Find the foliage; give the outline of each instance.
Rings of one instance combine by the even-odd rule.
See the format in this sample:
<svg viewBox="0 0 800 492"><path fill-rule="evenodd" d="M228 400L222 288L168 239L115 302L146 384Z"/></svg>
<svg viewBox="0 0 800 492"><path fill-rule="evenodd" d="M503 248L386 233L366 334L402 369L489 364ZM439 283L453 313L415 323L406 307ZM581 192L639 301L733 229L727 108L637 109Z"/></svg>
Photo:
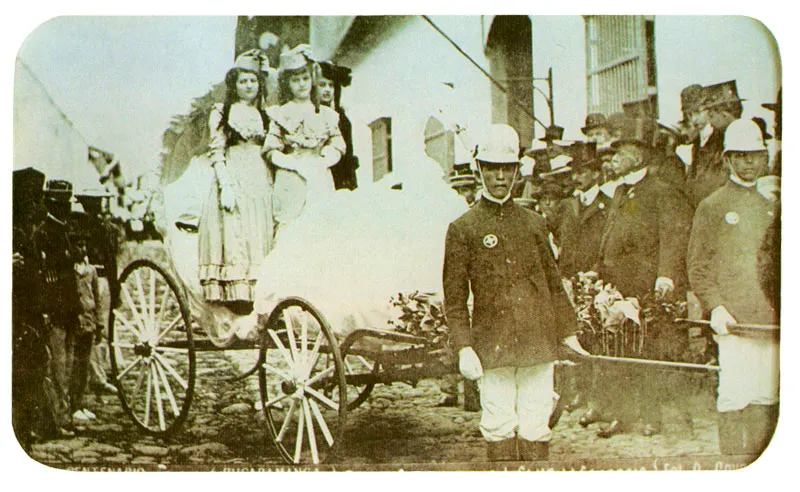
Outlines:
<svg viewBox="0 0 800 492"><path fill-rule="evenodd" d="M449 332L445 322L445 318L441 298L434 294L427 294L416 291L411 293L399 293L390 300L391 305L398 311L396 317L387 322L394 331L424 338L435 345L444 346L448 345L449 339Z"/></svg>

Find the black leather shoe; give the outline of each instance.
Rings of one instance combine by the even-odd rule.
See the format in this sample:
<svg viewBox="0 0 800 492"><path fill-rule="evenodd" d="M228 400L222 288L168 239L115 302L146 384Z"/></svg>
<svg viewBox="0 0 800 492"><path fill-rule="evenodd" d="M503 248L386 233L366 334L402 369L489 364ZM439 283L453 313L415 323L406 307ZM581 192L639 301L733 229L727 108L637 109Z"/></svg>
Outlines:
<svg viewBox="0 0 800 492"><path fill-rule="evenodd" d="M445 396L440 402L436 404L436 407L457 407L458 405L458 397L456 396Z"/></svg>
<svg viewBox="0 0 800 492"><path fill-rule="evenodd" d="M642 435L646 437L650 437L654 435L658 434L662 431L661 430L659 425L655 424L647 423L644 427L642 431Z"/></svg>
<svg viewBox="0 0 800 492"><path fill-rule="evenodd" d="M617 420L613 420L607 427L597 432L598 437L606 439L612 437L613 435L621 433L623 430L621 421Z"/></svg>
<svg viewBox="0 0 800 492"><path fill-rule="evenodd" d="M579 418L579 424L584 428L593 423L601 421L602 417L599 411L591 407L586 413Z"/></svg>

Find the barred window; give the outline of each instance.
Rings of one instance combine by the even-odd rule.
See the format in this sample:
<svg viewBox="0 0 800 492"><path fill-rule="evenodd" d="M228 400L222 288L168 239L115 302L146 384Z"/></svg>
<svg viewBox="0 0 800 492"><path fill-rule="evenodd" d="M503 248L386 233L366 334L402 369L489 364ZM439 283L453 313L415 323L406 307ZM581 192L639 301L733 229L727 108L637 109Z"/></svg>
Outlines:
<svg viewBox="0 0 800 492"><path fill-rule="evenodd" d="M657 108L657 89L656 85L654 21L652 17L640 16L584 16L586 32L587 78L588 113L597 112L608 114L621 111L623 103L650 98L652 108Z"/></svg>

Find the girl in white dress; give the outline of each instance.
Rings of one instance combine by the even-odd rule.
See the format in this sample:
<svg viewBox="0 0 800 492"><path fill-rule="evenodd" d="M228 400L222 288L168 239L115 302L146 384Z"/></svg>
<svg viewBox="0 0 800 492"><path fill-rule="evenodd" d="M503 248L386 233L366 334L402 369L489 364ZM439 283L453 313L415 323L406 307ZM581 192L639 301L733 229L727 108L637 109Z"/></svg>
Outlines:
<svg viewBox="0 0 800 492"><path fill-rule="evenodd" d="M282 54L280 60L279 83L282 105L268 109L270 125L264 144L263 151L266 157L276 168L273 203L275 220L279 226L285 226L299 217L307 207L307 203L334 192L334 184L328 168L336 164L345 152L346 146L338 126L339 120L338 114L330 108L317 104L313 81L320 68L308 57L308 45L301 45L290 51Z"/></svg>
<svg viewBox="0 0 800 492"><path fill-rule="evenodd" d="M257 55L245 56L237 58L236 66L227 73L225 81L227 92L224 104L215 104L209 115L210 147L209 156L215 177L200 218L198 235L199 277L204 299L208 302L220 302L236 312L246 313L252 309L253 290L258 271L264 258L271 249L273 236L272 205L272 173L260 154L269 120L262 106L266 85Z"/></svg>

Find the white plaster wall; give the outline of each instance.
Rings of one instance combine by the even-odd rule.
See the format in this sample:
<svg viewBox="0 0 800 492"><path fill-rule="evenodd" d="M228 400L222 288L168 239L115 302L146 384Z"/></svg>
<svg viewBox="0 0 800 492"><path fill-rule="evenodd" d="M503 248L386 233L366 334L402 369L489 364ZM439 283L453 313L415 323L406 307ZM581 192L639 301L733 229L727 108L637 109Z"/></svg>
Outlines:
<svg viewBox="0 0 800 492"><path fill-rule="evenodd" d="M79 191L99 185L98 174L94 168L88 161L88 145L66 117L54 103L40 83L24 64L17 61L15 73L14 96L14 169L33 167L45 173L47 179L65 179L71 181L75 190Z"/></svg>
<svg viewBox="0 0 800 492"><path fill-rule="evenodd" d="M407 24L390 39L375 47L353 68L353 84L343 92L342 102L354 123L354 149L360 160L359 183L372 182L371 155L371 136L367 125L379 117L392 117L393 172L401 174L412 169L422 150L424 125L429 114L444 114L445 124L467 127L470 135L480 134L480 128L488 126L491 117L490 96L490 81L426 22L419 16ZM488 63L483 53L481 21L479 16L435 16L431 19L482 66L488 69ZM453 89L442 83L452 84Z"/></svg>

